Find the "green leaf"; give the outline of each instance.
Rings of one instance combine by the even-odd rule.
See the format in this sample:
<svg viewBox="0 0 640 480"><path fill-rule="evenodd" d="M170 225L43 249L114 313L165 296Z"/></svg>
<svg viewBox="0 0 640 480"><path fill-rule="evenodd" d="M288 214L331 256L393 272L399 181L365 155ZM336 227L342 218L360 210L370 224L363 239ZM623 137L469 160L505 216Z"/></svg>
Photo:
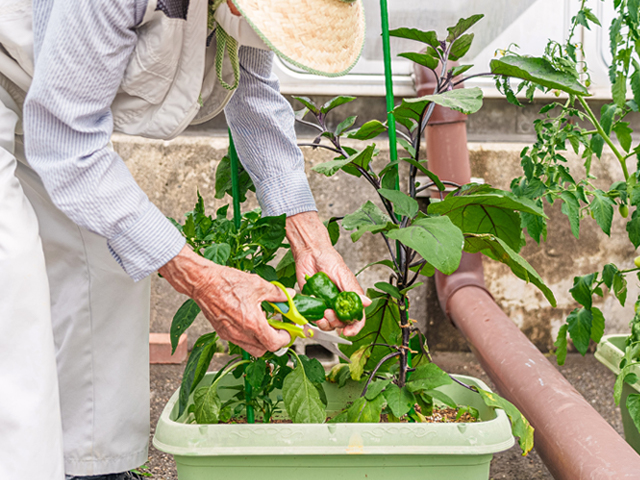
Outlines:
<svg viewBox="0 0 640 480"><path fill-rule="evenodd" d="M456 77L464 73L470 69L473 68L473 65L460 65L452 68L450 71L452 77Z"/></svg>
<svg viewBox="0 0 640 480"><path fill-rule="evenodd" d="M388 406L396 417L400 418L409 412L416 402L415 396L405 387L401 389L397 385L392 383L386 389L383 394L387 402Z"/></svg>
<svg viewBox="0 0 640 480"><path fill-rule="evenodd" d="M392 219L370 201L368 201L356 211L344 217L342 221L342 227L349 231L355 229L357 230L350 236L355 243L365 232L377 233L399 228L390 220Z"/></svg>
<svg viewBox="0 0 640 480"><path fill-rule="evenodd" d="M387 237L399 241L420 254L426 261L445 274L451 274L456 270L460 262L464 239L460 230L451 221L447 216L420 218L412 222L411 226L405 228L392 230L387 233Z"/></svg>
<svg viewBox="0 0 640 480"><path fill-rule="evenodd" d="M348 117L344 120L336 127L335 134L336 136L340 136L345 130L353 126L357 118L357 116L351 116L349 117Z"/></svg>
<svg viewBox="0 0 640 480"><path fill-rule="evenodd" d="M196 341L186 364L182 379L179 396L179 411L178 416L182 415L187 405L190 394L200 382L206 373L212 358L217 349L217 335L215 331L202 336Z"/></svg>
<svg viewBox="0 0 640 480"><path fill-rule="evenodd" d="M326 412L318 391L315 386L307 377L302 363L298 361L298 364L294 370L286 376L283 384L282 393L285 408L290 419L295 423L323 423L326 418Z"/></svg>
<svg viewBox="0 0 640 480"><path fill-rule="evenodd" d="M465 185L454 193L447 195L443 201L430 204L428 212L448 216L454 225L461 229L463 233L490 233L504 240L517 253L523 245L522 233L519 216L514 210L523 211L534 215L545 216L543 210L531 200L523 197L518 197L511 193L493 188L486 185Z"/></svg>
<svg viewBox="0 0 640 480"><path fill-rule="evenodd" d="M394 298L400 300L402 297L397 287L389 283L385 282L377 282L374 286L378 289L390 295Z"/></svg>
<svg viewBox="0 0 640 480"><path fill-rule="evenodd" d="M406 385L411 392L416 392L432 390L442 386L451 384L453 382L447 373L446 373L436 365L430 362L429 364L417 367L415 371L411 373L409 380Z"/></svg>
<svg viewBox="0 0 640 480"><path fill-rule="evenodd" d="M373 138L385 132L386 132L387 128L384 124L377 120L371 120L362 125L359 129L348 132L347 136L354 139L361 140L368 140Z"/></svg>
<svg viewBox="0 0 640 480"><path fill-rule="evenodd" d="M403 38L420 42L429 45L434 48L440 48L440 43L438 40L436 31L431 31L425 32L418 29L413 28L409 28L404 27L389 31L389 35L395 37Z"/></svg>
<svg viewBox="0 0 640 480"><path fill-rule="evenodd" d="M456 89L436 94L416 98L406 99L406 103L417 103L425 101L432 102L445 107L467 114L476 113L482 106L482 90L476 86L472 88Z"/></svg>
<svg viewBox="0 0 640 480"><path fill-rule="evenodd" d="M221 401L217 393L217 389L214 385L209 387L202 387L196 390L194 396L194 411L196 422L200 424L214 424L218 423L218 418L221 408Z"/></svg>
<svg viewBox="0 0 640 480"><path fill-rule="evenodd" d="M288 250L279 262L276 267L276 273L278 276L279 280L291 278L295 280L296 272L295 261L291 250Z"/></svg>
<svg viewBox="0 0 640 480"><path fill-rule="evenodd" d="M356 276L360 275L363 271L372 266L378 265L382 265L386 266L392 270L395 271L395 267L392 261L390 260L380 260L382 261L373 262L368 264L364 267L359 270L355 275Z"/></svg>
<svg viewBox="0 0 640 480"><path fill-rule="evenodd" d="M635 209L629 221L626 226L626 230L629 238L636 249L640 246L640 216L638 213L638 209Z"/></svg>
<svg viewBox="0 0 640 480"><path fill-rule="evenodd" d="M614 104L606 104L602 106L601 111L600 122L601 126L606 134L609 135L611 131L613 123L613 119L617 110L617 106Z"/></svg>
<svg viewBox="0 0 640 480"><path fill-rule="evenodd" d="M339 345L340 350L349 357L355 352L363 347L369 347L370 351L369 357L364 367L365 371L371 371L383 357L396 351L380 344L395 345L401 342L400 315L397 303L387 295L372 299L372 304L366 308L366 324L357 335L349 338L353 345ZM393 361L389 361L382 366L381 371L386 371Z"/></svg>
<svg viewBox="0 0 640 480"><path fill-rule="evenodd" d="M453 44L450 50L450 54L449 58L454 61L456 61L461 58L467 53L471 46L475 34L466 34L458 38Z"/></svg>
<svg viewBox="0 0 640 480"><path fill-rule="evenodd" d="M559 329L556 341L554 343L556 350L555 354L556 356L558 365L564 365L566 359L567 353L567 337L568 325L564 323Z"/></svg>
<svg viewBox="0 0 640 480"><path fill-rule="evenodd" d="M363 345L350 355L349 359L350 359L349 367L351 378L355 381L360 381L363 374L365 366L371 354L371 349L370 345Z"/></svg>
<svg viewBox="0 0 640 480"><path fill-rule="evenodd" d="M320 111L316 106L312 100L307 97L299 96L293 96L291 97L297 100L301 103L310 111L316 115L320 113Z"/></svg>
<svg viewBox="0 0 640 480"><path fill-rule="evenodd" d="M233 192L231 174L231 162L229 156L224 156L217 166L215 176L215 198L222 199L226 193L233 198ZM246 193L249 191L255 192L255 187L247 171L239 163L239 174L238 178L239 182L239 199L241 203L246 201Z"/></svg>
<svg viewBox="0 0 640 480"><path fill-rule="evenodd" d="M613 207L616 203L606 195L606 193L598 189L594 191L594 197L591 201L590 208L594 215L596 221L605 234L610 235L611 227L613 216Z"/></svg>
<svg viewBox="0 0 640 480"><path fill-rule="evenodd" d="M363 150L357 152L347 158L337 159L317 165L311 169L315 171L329 177L333 175L342 168L352 163L362 167L366 170L372 158L375 151L375 144L367 147Z"/></svg>
<svg viewBox="0 0 640 480"><path fill-rule="evenodd" d="M452 398L445 394L437 390L429 390L424 393L430 396L447 406L452 408L456 408L457 404Z"/></svg>
<svg viewBox="0 0 640 480"><path fill-rule="evenodd" d="M616 105L621 108L624 108L626 99L626 92L627 86L626 77L624 73L618 71L615 82L611 86L612 97Z"/></svg>
<svg viewBox="0 0 640 480"><path fill-rule="evenodd" d="M436 174L427 169L423 164L423 162L419 162L413 159L407 158L402 158L401 160L406 162L412 165L427 176L437 187L440 191L444 191L446 187L444 185Z"/></svg>
<svg viewBox="0 0 640 480"><path fill-rule="evenodd" d="M636 428L640 431L640 394L634 394L631 394L627 397L626 404L629 414Z"/></svg>
<svg viewBox="0 0 640 480"><path fill-rule="evenodd" d="M487 234L467 234L465 237L465 251L472 253L481 252L493 259L501 262L507 265L517 277L527 282L533 283L536 287L540 289L552 306L556 307L556 301L552 291L546 286L541 278L528 262L514 251L503 241L498 237Z"/></svg>
<svg viewBox="0 0 640 480"><path fill-rule="evenodd" d="M365 398L367 397L360 397L347 409L347 421L350 423L379 423L381 411L385 404L385 399L383 395L379 395L370 401Z"/></svg>
<svg viewBox="0 0 640 480"><path fill-rule="evenodd" d="M377 190L379 194L393 203L395 212L402 216L407 216L412 219L419 211L419 206L417 201L404 193L396 190L382 189Z"/></svg>
<svg viewBox="0 0 640 480"><path fill-rule="evenodd" d="M330 372L327 377L328 382L337 383L340 388L344 387L347 381L350 377L350 370L348 364L337 364L332 367Z"/></svg>
<svg viewBox="0 0 640 480"><path fill-rule="evenodd" d="M221 243L219 244L214 244L206 248L203 253L204 257L219 265L226 265L226 263L229 258L231 251L231 246L225 243Z"/></svg>
<svg viewBox="0 0 640 480"><path fill-rule="evenodd" d="M356 97L348 96L338 96L328 101L320 108L320 112L324 114L328 113L335 108L339 106L350 102L356 99Z"/></svg>
<svg viewBox="0 0 640 480"><path fill-rule="evenodd" d="M391 382L391 380L388 379L384 380L377 380L373 382L368 386L367 391L365 395L365 398L370 401L382 393L382 392Z"/></svg>
<svg viewBox="0 0 640 480"><path fill-rule="evenodd" d="M575 238L579 238L580 212L580 204L574 193L566 190L561 192L560 196L563 201L562 207L562 211L569 219L572 232Z"/></svg>
<svg viewBox="0 0 640 480"><path fill-rule="evenodd" d="M572 310L567 318L568 330L570 336L577 350L583 355L585 355L588 348L591 335L593 317L591 311L584 308Z"/></svg>
<svg viewBox="0 0 640 480"><path fill-rule="evenodd" d="M633 129L630 128L628 122L617 122L613 129L620 144L625 151L628 152L630 151L632 140L631 134L633 133Z"/></svg>
<svg viewBox="0 0 640 480"><path fill-rule="evenodd" d="M170 329L170 335L172 350L171 354L173 355L178 345L180 337L191 325L201 310L200 308L193 299L189 299L183 303L174 316Z"/></svg>
<svg viewBox="0 0 640 480"><path fill-rule="evenodd" d="M266 374L267 365L264 359L259 358L245 366L245 373L247 381L252 387L257 388L261 387Z"/></svg>
<svg viewBox="0 0 640 480"><path fill-rule="evenodd" d="M593 152L596 156L596 157L600 159L602 155L604 144L604 138L599 134L593 134L590 141L590 147Z"/></svg>
<svg viewBox="0 0 640 480"><path fill-rule="evenodd" d="M418 64L426 67L430 69L435 70L439 64L439 60L431 55L421 53L409 52L397 54L399 56L408 59Z"/></svg>
<svg viewBox="0 0 640 480"><path fill-rule="evenodd" d="M446 39L447 42L451 42L459 37L476 23L485 16L482 14L477 14L467 18L460 19L455 26L446 28L449 33Z"/></svg>
<svg viewBox="0 0 640 480"><path fill-rule="evenodd" d="M603 269L602 277L605 284L610 290L613 284L613 280L616 273L619 272L618 268L613 264L606 264Z"/></svg>
<svg viewBox="0 0 640 480"><path fill-rule="evenodd" d="M633 93L634 100L637 105L640 105L640 71L637 66L634 65L634 71L630 78L631 89Z"/></svg>
<svg viewBox="0 0 640 480"><path fill-rule="evenodd" d="M620 403L623 387L628 377L636 377L631 371L632 368L638 364L632 363L624 366L621 370L616 379L614 386L614 399L616 406Z"/></svg>
<svg viewBox="0 0 640 480"><path fill-rule="evenodd" d="M561 90L571 94L582 96L589 96L588 90L576 80L574 76L554 69L551 63L545 59L533 57L527 57L515 55L508 55L499 59L495 59L490 62L491 72L497 75L501 75L518 78L532 82L547 88Z"/></svg>
<svg viewBox="0 0 640 480"><path fill-rule="evenodd" d="M590 309L592 305L592 293L591 288L595 279L595 274L589 274L584 276L574 277L573 286L570 290L570 292L574 299L581 305L588 309Z"/></svg>
<svg viewBox="0 0 640 480"><path fill-rule="evenodd" d="M626 301L627 291L627 282L624 274L618 272L614 275L613 282L613 290L618 300L623 307Z"/></svg>
<svg viewBox="0 0 640 480"><path fill-rule="evenodd" d="M508 417L511 423L513 436L518 437L518 442L524 456L533 449L533 441L534 430L528 421L519 411L516 407L505 399L494 393L478 389L479 393L487 406L500 408L504 410Z"/></svg>
<svg viewBox="0 0 640 480"><path fill-rule="evenodd" d="M599 343L604 333L605 324L605 320L602 312L596 307L592 307L591 311L592 313L592 319L591 338L595 343Z"/></svg>
<svg viewBox="0 0 640 480"><path fill-rule="evenodd" d="M313 383L319 384L325 382L325 373L324 368L318 359L314 358L310 358L304 355L299 356L305 371L307 378Z"/></svg>

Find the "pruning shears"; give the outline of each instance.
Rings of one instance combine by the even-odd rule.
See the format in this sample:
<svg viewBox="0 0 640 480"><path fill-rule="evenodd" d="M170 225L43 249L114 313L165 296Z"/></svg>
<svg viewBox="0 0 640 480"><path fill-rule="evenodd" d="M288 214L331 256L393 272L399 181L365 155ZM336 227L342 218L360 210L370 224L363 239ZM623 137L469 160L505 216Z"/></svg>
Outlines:
<svg viewBox="0 0 640 480"><path fill-rule="evenodd" d="M289 323L275 319L269 319L268 322L273 328L284 330L290 334L292 339L289 345L274 353L278 356L282 356L294 342L297 337L304 338L313 338L314 341L341 358L349 362L349 358L338 349L335 344L352 345L351 341L342 338L336 335L325 332L310 323L306 318L302 316L294 305L293 298L282 284L276 281L270 282L281 289L287 297L287 302L268 302L273 308L285 318L294 323Z"/></svg>

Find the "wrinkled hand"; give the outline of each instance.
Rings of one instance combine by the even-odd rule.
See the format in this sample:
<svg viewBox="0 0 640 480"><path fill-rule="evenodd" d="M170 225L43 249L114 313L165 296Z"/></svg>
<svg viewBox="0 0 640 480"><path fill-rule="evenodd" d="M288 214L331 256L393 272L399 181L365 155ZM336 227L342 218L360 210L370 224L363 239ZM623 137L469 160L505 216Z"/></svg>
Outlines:
<svg viewBox="0 0 640 480"><path fill-rule="evenodd" d="M287 218L286 230L296 265L296 271L298 283L301 287L306 283L305 275L311 276L320 271L325 272L338 287L342 291L353 291L360 294L365 307L371 304L371 300L366 297L363 290L350 270L340 255L333 247L326 229L320 220L316 212L304 212ZM330 330L344 327L343 334L347 336L354 336L363 328L366 318L347 326L338 319L332 310L326 310L324 319L319 320L315 323L321 330Z"/></svg>
<svg viewBox="0 0 640 480"><path fill-rule="evenodd" d="M276 351L290 343L291 337L286 331L274 329L269 325L261 308L261 301L287 302L286 295L279 288L264 280L257 275L245 273L235 269L217 265L197 255L185 246L179 254L158 271L176 290L193 298L200 307L204 315L221 338L235 343L252 355L257 357L261 356L267 351Z"/></svg>

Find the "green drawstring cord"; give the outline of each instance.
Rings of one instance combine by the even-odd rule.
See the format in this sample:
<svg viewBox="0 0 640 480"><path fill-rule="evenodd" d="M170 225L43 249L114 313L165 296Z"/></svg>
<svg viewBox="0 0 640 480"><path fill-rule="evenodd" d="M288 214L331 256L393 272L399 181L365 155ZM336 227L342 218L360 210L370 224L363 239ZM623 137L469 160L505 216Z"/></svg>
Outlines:
<svg viewBox="0 0 640 480"><path fill-rule="evenodd" d="M228 90L234 90L238 87L239 81L239 66L238 51L239 47L237 41L223 30L220 25L217 25L214 16L216 9L226 0L210 0L208 7L208 17L207 22L209 30L215 30L216 40L216 57L215 61L216 67L216 75L221 85ZM225 50L228 52L228 56L231 63L234 75L234 82L232 85L225 82L222 77L222 72Z"/></svg>

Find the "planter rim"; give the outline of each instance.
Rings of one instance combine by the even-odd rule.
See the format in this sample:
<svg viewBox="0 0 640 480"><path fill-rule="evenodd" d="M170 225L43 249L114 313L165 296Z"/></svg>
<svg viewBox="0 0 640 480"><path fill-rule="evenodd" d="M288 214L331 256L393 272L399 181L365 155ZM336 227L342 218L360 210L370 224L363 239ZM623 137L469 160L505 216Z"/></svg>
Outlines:
<svg viewBox="0 0 640 480"><path fill-rule="evenodd" d="M348 455L486 455L509 449L515 442L505 411L495 409L495 418L475 423L379 423L293 424L221 424L205 425L180 423L170 419L170 415L178 399L179 388L167 403L158 421L153 439L154 447L166 453L183 456ZM488 385L473 377L455 375L460 379L489 391Z"/></svg>
<svg viewBox="0 0 640 480"><path fill-rule="evenodd" d="M594 355L597 360L609 368L614 374L618 375L620 372L620 362L624 355L624 351L619 348L614 342L617 339L623 340L627 338L629 334L610 334L602 337L602 338L598 345ZM640 393L640 380L629 385ZM630 370L640 378L640 366L635 366Z"/></svg>

